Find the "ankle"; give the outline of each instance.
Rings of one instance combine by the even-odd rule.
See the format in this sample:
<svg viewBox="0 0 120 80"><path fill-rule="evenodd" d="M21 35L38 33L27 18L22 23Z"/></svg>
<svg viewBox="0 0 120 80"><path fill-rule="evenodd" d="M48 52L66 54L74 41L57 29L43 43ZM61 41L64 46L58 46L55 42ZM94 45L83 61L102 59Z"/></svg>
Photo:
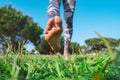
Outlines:
<svg viewBox="0 0 120 80"><path fill-rule="evenodd" d="M70 58L70 54L68 50L64 50L64 54L65 60L69 60Z"/></svg>

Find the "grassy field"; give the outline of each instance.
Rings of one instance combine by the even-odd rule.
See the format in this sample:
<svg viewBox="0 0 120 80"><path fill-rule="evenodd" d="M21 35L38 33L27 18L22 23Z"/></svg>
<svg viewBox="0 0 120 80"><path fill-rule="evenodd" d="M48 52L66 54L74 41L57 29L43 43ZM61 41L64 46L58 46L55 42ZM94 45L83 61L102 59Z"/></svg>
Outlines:
<svg viewBox="0 0 120 80"><path fill-rule="evenodd" d="M109 56L108 52L104 53L100 53L94 56L78 55L71 55L71 60L67 61L66 62L63 58L63 56L51 55L25 55L21 54L17 55L13 55L10 51L8 54L9 55L1 55L0 58L0 80L120 80L120 56L116 58L113 60L110 59L110 54Z"/></svg>

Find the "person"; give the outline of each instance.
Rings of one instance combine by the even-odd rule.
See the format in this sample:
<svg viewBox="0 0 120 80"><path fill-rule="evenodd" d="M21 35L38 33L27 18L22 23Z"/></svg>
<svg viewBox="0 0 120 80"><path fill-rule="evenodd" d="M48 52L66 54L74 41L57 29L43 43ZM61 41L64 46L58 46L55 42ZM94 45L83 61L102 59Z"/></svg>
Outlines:
<svg viewBox="0 0 120 80"><path fill-rule="evenodd" d="M48 12L47 10L48 16L48 22L45 30L44 31L45 35L45 39L49 44L52 49L52 50L57 51L59 51L60 47L61 49L60 44L60 37L63 31L62 22L61 17L60 19L60 14L59 7L60 9L60 4L63 3L64 11L65 28L64 33L64 55L66 60L68 60L70 58L69 55L70 53L69 52L70 44L72 36L73 28L73 18L75 7L76 0L51 0L49 1Z"/></svg>

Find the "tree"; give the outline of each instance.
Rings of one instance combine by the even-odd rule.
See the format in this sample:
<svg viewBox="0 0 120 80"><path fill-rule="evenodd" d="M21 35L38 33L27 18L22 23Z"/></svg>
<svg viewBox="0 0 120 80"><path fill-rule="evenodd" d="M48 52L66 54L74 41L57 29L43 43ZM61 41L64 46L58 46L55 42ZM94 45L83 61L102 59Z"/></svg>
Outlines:
<svg viewBox="0 0 120 80"><path fill-rule="evenodd" d="M26 42L30 41L35 45L37 45L39 43L40 39L40 35L42 34L43 30L38 24L39 23L34 23L32 19L32 18L27 15L23 15L20 11L18 11L10 5L8 6L0 7L0 43L4 42L1 40L7 39L7 42L11 42L14 49L17 49L18 43L18 41L25 44Z"/></svg>
<svg viewBox="0 0 120 80"><path fill-rule="evenodd" d="M82 45L81 47L80 45L80 49L82 53L88 53L88 47L86 45Z"/></svg>
<svg viewBox="0 0 120 80"><path fill-rule="evenodd" d="M119 46L120 44L120 37L118 40Z"/></svg>
<svg viewBox="0 0 120 80"><path fill-rule="evenodd" d="M111 38L105 38L108 42L111 48L115 48L118 47L119 41L117 39Z"/></svg>
<svg viewBox="0 0 120 80"><path fill-rule="evenodd" d="M102 48L106 48L106 47L103 42L100 38L92 38L85 40L86 45L92 50L102 50Z"/></svg>
<svg viewBox="0 0 120 80"><path fill-rule="evenodd" d="M103 49L104 48L106 48L106 46L103 41L99 38L91 38L86 40L85 41L86 45L88 46L90 50L98 50L99 51ZM111 48L114 48L118 46L118 40L111 38L103 38L106 39L109 44Z"/></svg>
<svg viewBox="0 0 120 80"><path fill-rule="evenodd" d="M73 53L77 53L78 55L80 48L80 47L78 43L76 42L71 42L70 47L70 53L75 54Z"/></svg>

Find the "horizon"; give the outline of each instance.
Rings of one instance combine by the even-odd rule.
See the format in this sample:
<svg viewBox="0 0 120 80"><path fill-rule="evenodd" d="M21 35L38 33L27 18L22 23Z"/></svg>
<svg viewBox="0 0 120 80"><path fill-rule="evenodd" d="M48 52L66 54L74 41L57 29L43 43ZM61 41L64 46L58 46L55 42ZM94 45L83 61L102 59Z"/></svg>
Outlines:
<svg viewBox="0 0 120 80"><path fill-rule="evenodd" d="M93 32L94 30L96 31L104 37L106 37L118 39L120 38L120 9L120 1L118 0L84 0L76 0L76 4L74 16L73 21L73 36L71 41L79 43L81 45L85 45L84 41L87 39L92 38L98 38L98 36ZM47 9L49 1L50 0L45 0L40 2L39 0L33 0L35 1L29 0L30 1L20 0L21 1L15 0L0 0L0 7L3 6L10 4L11 4L13 8L14 8L18 11L19 9L24 15L28 15L33 18L33 21L38 23L41 27L41 28L45 29L47 22L48 18L47 17ZM64 14L63 5L61 5L60 10L60 15L63 21L63 29L64 27ZM29 50L33 49L34 48L32 44L30 42L30 44L26 46ZM44 35L45 34L41 35L44 36ZM63 33L62 35L64 35Z"/></svg>

